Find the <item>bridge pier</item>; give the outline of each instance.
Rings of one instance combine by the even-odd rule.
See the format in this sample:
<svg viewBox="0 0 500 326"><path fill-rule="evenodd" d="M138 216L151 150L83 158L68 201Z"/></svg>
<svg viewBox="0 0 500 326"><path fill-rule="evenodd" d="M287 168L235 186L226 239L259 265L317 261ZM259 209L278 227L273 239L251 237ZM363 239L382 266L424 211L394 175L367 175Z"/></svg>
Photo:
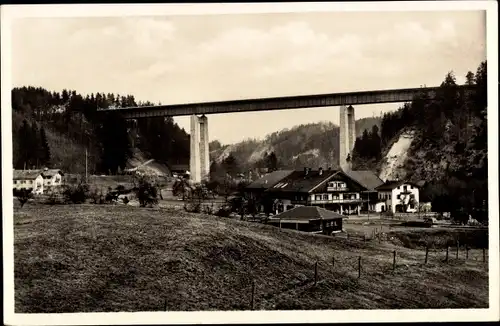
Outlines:
<svg viewBox="0 0 500 326"><path fill-rule="evenodd" d="M355 114L354 109L350 104L347 108L344 104L340 108L340 131L339 138L340 142L339 155L339 163L342 170L352 170L351 160L349 159L352 155L352 150L353 150L356 138L355 121Z"/></svg>
<svg viewBox="0 0 500 326"><path fill-rule="evenodd" d="M197 183L202 181L208 179L210 166L209 155L208 118L204 115L200 117L196 115L191 115L190 151L190 177L193 182Z"/></svg>

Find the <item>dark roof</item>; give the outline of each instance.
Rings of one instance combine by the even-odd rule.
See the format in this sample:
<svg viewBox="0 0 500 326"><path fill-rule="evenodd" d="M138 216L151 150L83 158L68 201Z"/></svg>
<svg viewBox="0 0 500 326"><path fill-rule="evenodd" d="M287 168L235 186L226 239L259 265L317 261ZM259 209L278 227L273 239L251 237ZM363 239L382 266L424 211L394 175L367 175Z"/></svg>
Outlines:
<svg viewBox="0 0 500 326"><path fill-rule="evenodd" d="M322 174L317 170L313 171L309 171L306 176L305 171L301 170L296 170L284 178L272 187L267 190L269 192L298 192L303 193L311 191L322 183L326 181L339 172L339 170L323 170Z"/></svg>
<svg viewBox="0 0 500 326"><path fill-rule="evenodd" d="M346 175L352 179L357 182L368 190L376 190L374 189L380 186L384 183L374 172L367 170L345 170L347 171L343 171Z"/></svg>
<svg viewBox="0 0 500 326"><path fill-rule="evenodd" d="M266 189L271 187L275 185L284 178L294 172L294 170L279 170L267 174L262 177L259 179L254 181L249 185L246 187L249 189Z"/></svg>
<svg viewBox="0 0 500 326"><path fill-rule="evenodd" d="M408 184L418 187L418 185L412 182L411 182L404 180L390 180L392 181L387 181L383 184L380 186L376 188L376 190L381 191L387 190L391 190L400 186L404 184Z"/></svg>
<svg viewBox="0 0 500 326"><path fill-rule="evenodd" d="M37 178L37 177L41 175L41 170L14 170L13 173L13 179L16 180L33 180Z"/></svg>
<svg viewBox="0 0 500 326"><path fill-rule="evenodd" d="M322 219L328 220L337 219L341 219L344 217L339 214L329 210L316 206L299 206L279 214L273 217L273 219L290 220L300 220L302 221Z"/></svg>
<svg viewBox="0 0 500 326"><path fill-rule="evenodd" d="M64 175L61 170L57 169L49 169L41 171L43 177L46 178L50 178L59 173L61 176Z"/></svg>

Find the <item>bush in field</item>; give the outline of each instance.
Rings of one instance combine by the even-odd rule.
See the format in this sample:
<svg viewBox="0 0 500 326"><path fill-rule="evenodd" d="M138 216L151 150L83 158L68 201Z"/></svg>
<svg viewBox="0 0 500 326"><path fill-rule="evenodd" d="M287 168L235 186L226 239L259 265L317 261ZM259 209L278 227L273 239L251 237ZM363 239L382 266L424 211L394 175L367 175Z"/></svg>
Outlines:
<svg viewBox="0 0 500 326"><path fill-rule="evenodd" d="M220 217L229 217L231 213L231 208L229 207L222 207L218 209L218 211L214 214Z"/></svg>
<svg viewBox="0 0 500 326"><path fill-rule="evenodd" d="M105 198L101 190L94 189L89 193L89 197L91 200L93 204L104 204L105 202Z"/></svg>
<svg viewBox="0 0 500 326"><path fill-rule="evenodd" d="M19 201L21 205L21 209L27 201L33 197L32 189L13 189L13 194Z"/></svg>
<svg viewBox="0 0 500 326"><path fill-rule="evenodd" d="M75 204L79 204L84 203L89 196L89 187L87 184L81 183L75 186L71 185L72 186L67 186L65 190L63 191L63 195L65 199L66 202L70 202Z"/></svg>
<svg viewBox="0 0 500 326"><path fill-rule="evenodd" d="M130 201L126 195L123 199L123 203L126 204L128 204Z"/></svg>
<svg viewBox="0 0 500 326"><path fill-rule="evenodd" d="M59 193L55 191L52 189L51 189L46 193L47 195L47 197L45 201L45 204L51 205L62 204L61 199L60 201Z"/></svg>
<svg viewBox="0 0 500 326"><path fill-rule="evenodd" d="M158 204L158 192L157 187L150 182L145 176L140 176L137 182L136 195L141 207L145 207L149 205L152 206Z"/></svg>
<svg viewBox="0 0 500 326"><path fill-rule="evenodd" d="M116 192L111 190L112 189L108 189L108 191L105 196L105 202L108 203L116 202L118 199L119 193Z"/></svg>

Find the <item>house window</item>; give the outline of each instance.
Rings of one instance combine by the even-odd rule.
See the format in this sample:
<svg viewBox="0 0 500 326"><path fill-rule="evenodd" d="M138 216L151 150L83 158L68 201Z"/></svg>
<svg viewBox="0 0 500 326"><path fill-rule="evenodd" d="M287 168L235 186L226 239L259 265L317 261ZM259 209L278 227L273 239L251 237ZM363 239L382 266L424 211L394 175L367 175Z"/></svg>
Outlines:
<svg viewBox="0 0 500 326"><path fill-rule="evenodd" d="M316 195L315 198L315 200L319 201L320 199L321 201L321 195Z"/></svg>
<svg viewBox="0 0 500 326"><path fill-rule="evenodd" d="M397 199L400 199L401 197L401 195L399 193L397 196Z"/></svg>
<svg viewBox="0 0 500 326"><path fill-rule="evenodd" d="M406 184L404 187L404 192L407 192L408 190Z"/></svg>
<svg viewBox="0 0 500 326"><path fill-rule="evenodd" d="M323 195L323 200L328 200L328 195L326 194Z"/></svg>

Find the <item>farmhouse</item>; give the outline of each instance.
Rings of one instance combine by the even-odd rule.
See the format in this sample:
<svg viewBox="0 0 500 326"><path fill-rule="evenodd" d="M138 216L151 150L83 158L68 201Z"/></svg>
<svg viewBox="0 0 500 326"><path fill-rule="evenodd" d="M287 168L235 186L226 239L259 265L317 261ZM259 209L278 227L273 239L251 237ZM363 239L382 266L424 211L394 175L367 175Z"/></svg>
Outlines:
<svg viewBox="0 0 500 326"><path fill-rule="evenodd" d="M378 212L388 211L393 212L416 212L418 208L419 198L419 188L417 184L403 180L387 181L376 189L378 192L378 202L376 207Z"/></svg>
<svg viewBox="0 0 500 326"><path fill-rule="evenodd" d="M337 233L342 231L342 215L333 212L316 206L299 206L277 215L267 221L266 223L283 228L294 229L301 231L316 233L321 233L329 235L333 233Z"/></svg>
<svg viewBox="0 0 500 326"><path fill-rule="evenodd" d="M283 179L288 176L294 172L294 170L280 170L265 174L259 179L254 181L245 188L245 192L250 196L248 197L259 200L264 196L264 192L268 189L274 186Z"/></svg>
<svg viewBox="0 0 500 326"><path fill-rule="evenodd" d="M296 206L319 206L344 215L355 214L359 214L363 200L361 197L361 192L370 190L354 180L342 171L329 169L325 170L321 169L314 171L309 168L302 170L294 171L279 182L265 191L265 194L273 199L277 202L277 213L289 210Z"/></svg>
<svg viewBox="0 0 500 326"><path fill-rule="evenodd" d="M13 170L13 189L31 189L33 194L42 194L44 190L44 179L40 170Z"/></svg>
<svg viewBox="0 0 500 326"><path fill-rule="evenodd" d="M350 178L355 181L366 189L366 190L361 191L362 207L361 209L364 211L375 211L378 200L378 191L375 189L385 183L373 172L368 170L345 170L344 173Z"/></svg>
<svg viewBox="0 0 500 326"><path fill-rule="evenodd" d="M42 171L40 171L43 178L44 188L47 189L53 187L57 187L62 185L63 181L62 182L63 178L64 175L62 171L58 169L50 169L46 168Z"/></svg>

